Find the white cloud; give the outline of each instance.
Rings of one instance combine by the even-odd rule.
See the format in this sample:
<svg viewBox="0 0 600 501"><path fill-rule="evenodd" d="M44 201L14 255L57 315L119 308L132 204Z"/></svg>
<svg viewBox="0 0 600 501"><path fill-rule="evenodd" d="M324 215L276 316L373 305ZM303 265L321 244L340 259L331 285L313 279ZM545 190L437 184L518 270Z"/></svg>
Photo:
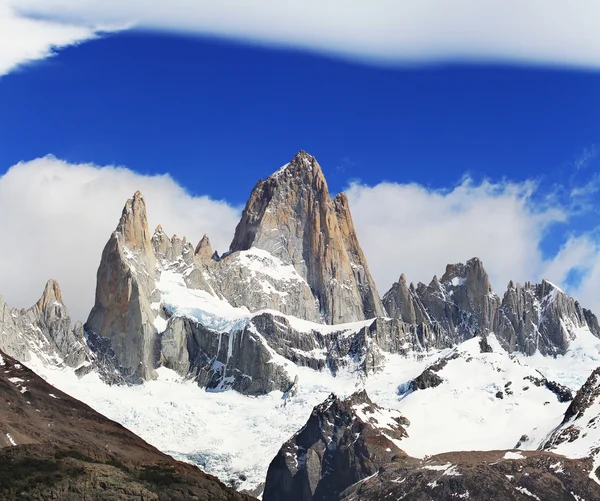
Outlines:
<svg viewBox="0 0 600 501"><path fill-rule="evenodd" d="M542 240L554 223L568 220L571 210L555 201L540 203L535 182L474 184L466 179L450 190L434 191L415 184L381 183L373 187L353 183L347 191L357 232L380 292L384 293L403 271L411 281L429 283L434 273L441 277L447 263L464 262L475 255L482 259L497 292L501 294L509 281L539 281L543 276L564 287L587 307L600 313L600 241L592 231L569 239L555 256L545 260L540 250ZM167 233L186 237L194 244L207 232L216 250L227 250L240 215L240 209L206 197L192 197L169 176L144 176L125 168L66 163L52 156L16 164L0 178L0 212L3 216L3 244L0 248L0 291L10 305L27 308L37 300L47 279L54 278L61 284L65 301L74 319L85 320L93 303L96 273L103 247L116 226L125 201L138 189L144 192L151 229L160 223ZM584 274L581 283L569 288L565 282L571 268L579 268Z"/></svg>
<svg viewBox="0 0 600 501"><path fill-rule="evenodd" d="M4 1L0 0L0 76L5 74L27 63L52 56L56 49L75 44L94 37L94 30L83 24L73 24L36 19L32 19L17 15Z"/></svg>
<svg viewBox="0 0 600 501"><path fill-rule="evenodd" d="M301 2L274 0L169 0L102 0L4 0L23 13L92 25L103 23L133 23L139 28L175 31L227 37L260 43L294 47L351 58L389 63L452 60L492 60L591 67L600 68L600 31L598 27L600 4L597 0L580 0L573 2L553 0L373 0L364 2L340 0L305 0Z"/></svg>
<svg viewBox="0 0 600 501"><path fill-rule="evenodd" d="M559 283L563 284L566 290L580 301L583 306L592 310L596 315L600 316L600 279L600 239L594 230L579 236L569 238L557 254L548 264L545 273ZM569 272L573 269L577 269L582 276L580 283L573 285L566 283Z"/></svg>
<svg viewBox="0 0 600 501"><path fill-rule="evenodd" d="M125 168L101 167L89 164L72 165L50 156L15 165L0 178L0 213L2 217L3 242L0 248L0 291L9 305L17 307L30 307L40 296L47 278L56 278L61 286L64 299L74 319L85 320L93 304L96 275L103 247L117 224L125 202L138 189L144 193L151 230L160 223L169 235L175 233L195 243L207 232L215 249L222 251L227 250L241 211L225 203L208 198L191 196L168 176L143 176Z"/></svg>
<svg viewBox="0 0 600 501"><path fill-rule="evenodd" d="M600 312L600 291L597 286L600 275L600 246L594 243L591 233L567 241L559 253L547 260L541 253L542 240L554 223L568 221L569 208L534 201L536 186L533 182L492 184L487 182L477 185L466 179L451 190L435 191L413 184L382 183L372 187L352 183L347 192L357 232L379 290L383 294L403 271L409 281L429 283L434 274L443 275L447 263L464 262L475 255L482 260L496 292L502 294L511 279L521 283L546 278L564 286L567 275L572 268L582 268L589 271L579 286L568 290L586 306Z"/></svg>

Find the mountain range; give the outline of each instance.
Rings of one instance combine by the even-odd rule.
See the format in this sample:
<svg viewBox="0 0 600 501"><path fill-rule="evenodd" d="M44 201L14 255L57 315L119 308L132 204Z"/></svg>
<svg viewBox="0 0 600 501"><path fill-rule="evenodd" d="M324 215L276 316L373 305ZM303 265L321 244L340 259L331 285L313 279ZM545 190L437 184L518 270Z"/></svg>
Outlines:
<svg viewBox="0 0 600 501"><path fill-rule="evenodd" d="M144 196L139 191L129 200L100 257L94 305L86 322L72 325L57 282L49 280L38 303L26 310L10 309L0 297L0 349L3 353L5 401L20 413L4 415L4 468L17 468L18 461L45 460L54 454L46 444L59 444L60 451L85 448L85 459L66 455L52 465L59 476L79 467L83 484L53 479L48 492L76 492L96 470L107 470L112 460L128 464L127 471L116 467L123 497L144 488L161 496L164 489L144 480L148 468L164 468L157 474L178 487L181 499L216 499L181 489L179 473L199 485L213 480L163 454L192 463L229 485L215 483L225 499L237 499L235 490L269 500L448 499L600 499L600 373L600 326L596 316L551 282L543 279L540 284L510 282L501 295L494 292L482 262L477 258L447 266L440 279L435 275L429 284L411 284L403 274L381 298L355 231L346 195L331 196L317 159L303 151L253 188L228 250L218 253L204 234L195 245L185 237L169 236L161 226L150 232ZM37 431L49 419L21 410L37 405L58 416L64 402L111 429L125 430L73 399L67 393L141 436L128 438L129 449L117 455L99 454L107 431L63 422L59 438ZM39 406L29 398L25 379L38 387ZM23 482L2 489L39 489L25 476Z"/></svg>

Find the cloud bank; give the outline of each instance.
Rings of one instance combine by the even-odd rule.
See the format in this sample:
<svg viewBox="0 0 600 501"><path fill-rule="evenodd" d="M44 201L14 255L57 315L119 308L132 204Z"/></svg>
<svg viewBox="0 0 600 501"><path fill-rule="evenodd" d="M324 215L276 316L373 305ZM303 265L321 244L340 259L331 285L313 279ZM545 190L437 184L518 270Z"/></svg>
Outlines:
<svg viewBox="0 0 600 501"><path fill-rule="evenodd" d="M0 0L0 76L10 72L27 63L49 57L55 54L57 49L78 43L94 37L94 30L83 24L75 24L28 18L19 15L2 0Z"/></svg>
<svg viewBox="0 0 600 501"><path fill-rule="evenodd" d="M537 185L531 181L520 183L495 183L485 182L476 185L468 178L450 190L431 190L416 184L381 183L372 187L355 183L350 185L347 192L357 232L374 278L382 295L403 272L409 281L429 283L435 273L439 277L444 273L446 264L464 262L472 257L479 257L483 262L496 293L503 294L510 280L521 283L527 281L538 282L544 277L564 288L585 306L600 314L600 290L597 285L600 279L600 226L567 238L555 255L545 257L542 251L544 239L552 232L556 223L568 223L579 205L570 200L568 204L563 204L550 194L544 197L535 197ZM569 277L575 271L580 277L579 283L570 283Z"/></svg>
<svg viewBox="0 0 600 501"><path fill-rule="evenodd" d="M574 2L559 0L372 0L368 2L350 2L343 0L307 0L300 2L273 0L171 0L167 2L159 0L1 0L22 20L28 16L72 23L76 26L131 25L137 28L224 37L260 44L288 47L357 60L386 64L418 64L445 61L502 61L527 64L560 65L594 68L600 68L600 31L598 27L600 4L597 0L581 0Z"/></svg>
<svg viewBox="0 0 600 501"><path fill-rule="evenodd" d="M73 319L85 321L94 301L96 274L103 248L118 222L125 202L138 189L144 193L151 232L159 223L169 235L186 236L194 244L207 232L215 249L222 251L228 249L233 231L239 219L240 209L205 196L193 197L167 175L157 176L144 176L124 168L114 167L100 167L90 164L69 164L53 157L47 157L14 165L0 179L0 212L2 219L3 243L0 247L0 292L10 306L29 307L39 299L47 278L57 279L63 292L63 297Z"/></svg>
<svg viewBox="0 0 600 501"><path fill-rule="evenodd" d="M358 236L381 294L404 272L410 281L428 283L435 273L440 277L448 263L463 262L475 255L482 259L497 293L501 294L509 281L539 281L543 276L564 287L586 306L600 313L600 227L566 239L556 255L544 257L541 251L543 240L556 223L568 221L573 210L550 197L534 197L538 188L535 182L474 183L467 178L449 190L431 190L416 184L381 183L375 186L352 183L347 191ZM0 212L3 216L4 243L0 248L0 292L11 306L28 307L39 298L46 280L54 277L61 284L65 301L74 319L85 320L93 304L97 268L103 247L117 224L124 202L138 189L144 192L151 229L160 223L168 234L187 236L193 243L207 232L216 250L227 250L242 209L204 196L192 197L168 175L145 176L122 167L70 164L49 156L13 166L0 179ZM570 285L568 276L575 270L582 280Z"/></svg>

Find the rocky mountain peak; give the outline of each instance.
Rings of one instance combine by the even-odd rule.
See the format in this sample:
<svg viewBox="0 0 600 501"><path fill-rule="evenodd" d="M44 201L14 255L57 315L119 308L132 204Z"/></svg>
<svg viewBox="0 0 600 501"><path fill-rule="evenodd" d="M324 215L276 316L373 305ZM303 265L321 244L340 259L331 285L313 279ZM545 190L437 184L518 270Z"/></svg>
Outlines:
<svg viewBox="0 0 600 501"><path fill-rule="evenodd" d="M58 302L62 305L63 301L60 287L57 281L51 279L47 281L43 294L37 303L37 307L42 311L46 309L48 305Z"/></svg>
<svg viewBox="0 0 600 501"><path fill-rule="evenodd" d="M280 183L287 183L295 181L311 184L318 180L320 186L326 186L325 178L321 168L315 157L302 150L300 150L291 161L269 176L268 180Z"/></svg>
<svg viewBox="0 0 600 501"><path fill-rule="evenodd" d="M268 178L259 182L252 191L234 235L230 248L230 253L247 250L253 247L265 250L286 264L292 264L298 273L309 285L326 323L342 323L382 315L384 311L355 232L346 196L341 194L333 200L330 196L323 172L315 158L301 150L291 161Z"/></svg>
<svg viewBox="0 0 600 501"><path fill-rule="evenodd" d="M214 252L209 239L205 233L202 238L197 245L194 253L196 258L197 258L202 262L208 262L213 258Z"/></svg>
<svg viewBox="0 0 600 501"><path fill-rule="evenodd" d="M136 191L131 199L128 199L123 209L121 217L116 230L117 233L123 236L123 242L130 250L140 250L147 251L151 249L150 239L144 197L140 191Z"/></svg>
<svg viewBox="0 0 600 501"><path fill-rule="evenodd" d="M171 245L167 236L158 227L151 241L148 226L145 202L142 193L138 191L125 204L117 229L110 237L103 250L97 276L95 303L85 325L89 340L97 340L93 348L97 351L111 353L111 362L127 377L131 377L131 381L155 378L154 367L156 338L157 332L153 324L155 314L150 305L156 288L156 256L153 246Z"/></svg>
<svg viewBox="0 0 600 501"><path fill-rule="evenodd" d="M510 281L502 298L493 292L489 278L481 260L475 257L464 263L448 264L440 281L435 275L429 285L419 283L416 289L406 286L406 279L401 277L384 296L383 301L389 315L412 325L424 323L441 328L447 337L457 343L479 334L494 333L504 348L511 352L516 350L530 355L538 351L544 354L556 354L565 352L578 329L588 327L596 337L600 337L600 328L597 317L590 311L582 308L579 303L565 293L558 286L544 279L538 285L527 282L523 285Z"/></svg>
<svg viewBox="0 0 600 501"><path fill-rule="evenodd" d="M468 290L476 290L476 293L481 293L485 294L493 291L488 276L482 262L479 258L475 257L468 260L466 264L460 263L452 264L448 264L445 272L442 277L441 282L455 287L461 285L465 284Z"/></svg>
<svg viewBox="0 0 600 501"><path fill-rule="evenodd" d="M378 471L381 466L390 462L394 456L405 456L404 452L397 446L397 441L407 436L404 426L409 422L397 412L384 409L374 404L363 389L344 400L332 394L323 402L314 408L306 425L283 446L269 467L263 497L263 501L324 501L336 499L343 490Z"/></svg>
<svg viewBox="0 0 600 501"><path fill-rule="evenodd" d="M63 300L59 284L54 280L48 280L40 299L31 307L27 309L9 308L0 297L0 349L24 362L28 362L33 354L38 358L50 364L75 367L82 363L88 355L88 351L85 345L82 326L78 323L72 327L68 312Z"/></svg>

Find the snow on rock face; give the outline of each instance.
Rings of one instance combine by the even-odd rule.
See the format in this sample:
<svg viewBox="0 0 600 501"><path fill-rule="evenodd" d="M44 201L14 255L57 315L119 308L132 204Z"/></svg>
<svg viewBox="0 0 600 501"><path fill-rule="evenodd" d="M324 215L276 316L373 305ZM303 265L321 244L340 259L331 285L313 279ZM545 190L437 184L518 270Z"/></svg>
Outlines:
<svg viewBox="0 0 600 501"><path fill-rule="evenodd" d="M600 462L600 367L594 370L568 407L560 424L545 441L542 445L544 449L549 450L572 457L594 457L596 468ZM589 476L600 484L600 475L594 469Z"/></svg>
<svg viewBox="0 0 600 501"><path fill-rule="evenodd" d="M482 353L478 339L471 340L458 347L459 356L448 361L440 374L444 381L441 387L406 393L401 388L442 358L451 358L453 348L424 352L412 351L403 355L385 353L380 370L366 377L352 365L341 366L335 377L328 369L320 371L297 365L274 352L270 354L277 364L284 365L291 379L298 375L295 395L283 400L284 393L278 389L252 399L233 391L216 393L208 392L164 367L157 369L158 379L138 386L106 386L94 372L79 380L71 372L49 369L40 364L33 367L59 388L82 400L110 418L119 422L162 450L198 465L227 482L242 475L246 480L239 482L240 488L253 488L264 481L269 463L284 442L305 424L313 409L333 392L341 398L350 396L359 387L364 387L373 402L382 408L398 411L411 422L399 446L411 455L419 457L457 450L504 450L514 448L525 433L529 438L519 449L536 449L540 443L562 420L569 403L561 403L551 391L523 378L529 376L546 377L576 390L598 363L592 358L600 355L594 344L595 337L588 333L590 342L577 348L572 345L566 355L554 358L508 354L492 335L487 338L494 353ZM360 402L355 406L367 419L373 416L380 422L387 422L386 415L368 413ZM229 342L224 333L221 342L221 360L226 360ZM324 338L330 337L329 326L321 326ZM216 351L220 335L212 331ZM309 324L308 333L320 324ZM495 397L500 390L504 398ZM351 328L360 330L360 323Z"/></svg>
<svg viewBox="0 0 600 501"><path fill-rule="evenodd" d="M0 350L13 357L23 362L28 362L34 357L38 357L50 365L77 367L89 358L90 354L84 340L83 329L81 323L72 326L68 311L62 300L61 292L57 282L51 280L46 283L43 294L36 304L26 310L21 310L7 306L0 295Z"/></svg>
<svg viewBox="0 0 600 501"><path fill-rule="evenodd" d="M320 322L321 318L318 306L306 281L302 278L291 264L286 264L265 250L255 248L229 254L219 261L211 263L206 269L206 279L216 293L227 300L235 307L244 307L252 311L258 311L267 309L276 310L289 315L315 322Z"/></svg>

